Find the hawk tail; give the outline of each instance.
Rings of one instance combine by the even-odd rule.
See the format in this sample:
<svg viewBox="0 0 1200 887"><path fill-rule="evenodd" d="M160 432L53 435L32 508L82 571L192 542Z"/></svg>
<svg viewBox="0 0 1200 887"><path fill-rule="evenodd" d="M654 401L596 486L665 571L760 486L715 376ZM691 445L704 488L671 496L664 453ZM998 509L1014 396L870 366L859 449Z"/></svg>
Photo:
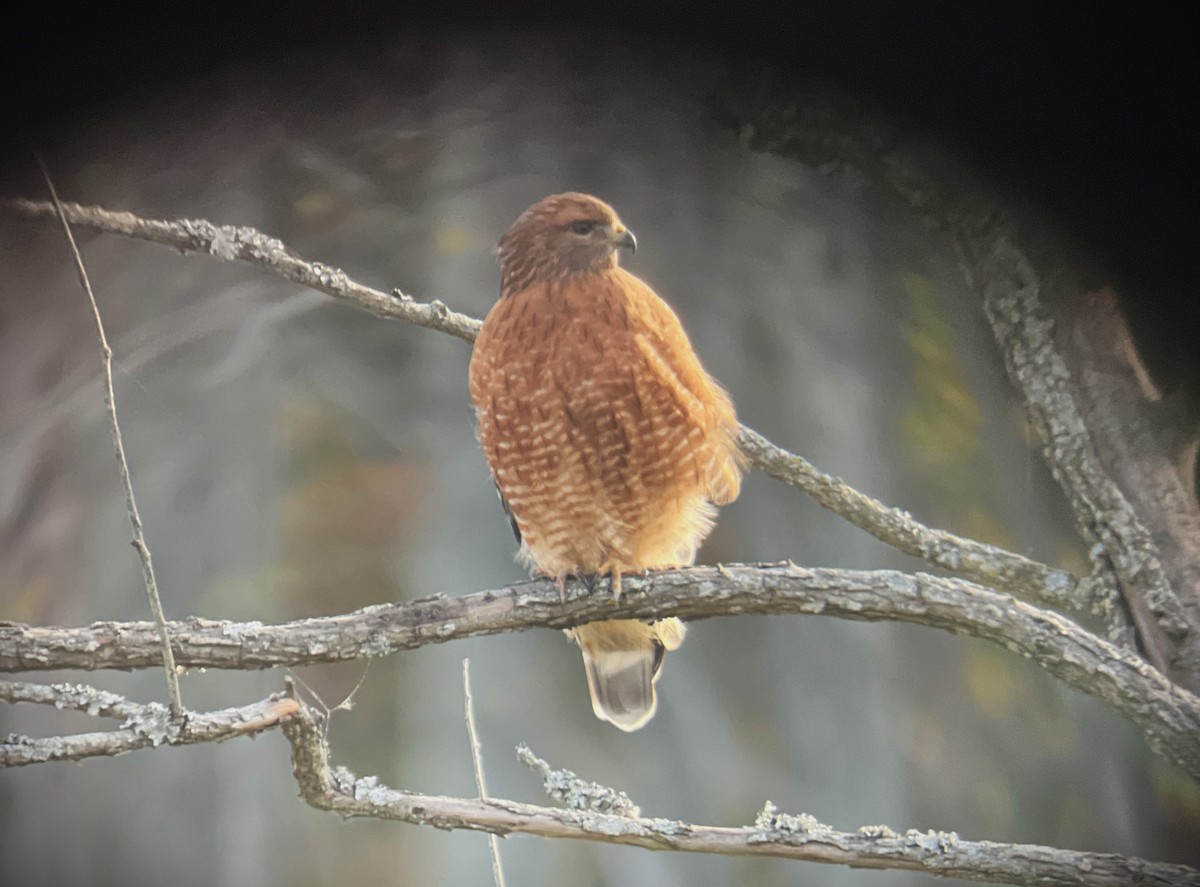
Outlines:
<svg viewBox="0 0 1200 887"><path fill-rule="evenodd" d="M570 632L581 648L593 710L596 716L627 732L639 729L654 716L657 704L655 686L668 650L676 649L682 643L684 628L680 621L672 618L649 624L636 620L617 620L584 625Z"/></svg>

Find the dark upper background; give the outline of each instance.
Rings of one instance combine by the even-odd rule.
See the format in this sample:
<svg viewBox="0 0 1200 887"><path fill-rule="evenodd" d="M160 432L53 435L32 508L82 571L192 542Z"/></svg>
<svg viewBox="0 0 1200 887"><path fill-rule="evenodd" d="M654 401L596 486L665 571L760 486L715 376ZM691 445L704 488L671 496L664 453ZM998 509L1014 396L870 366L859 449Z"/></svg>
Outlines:
<svg viewBox="0 0 1200 887"><path fill-rule="evenodd" d="M1101 11L1065 11L1052 4L873 3L866 0L820 4L723 3L716 0L609 0L598 3L502 3L455 0L434 4L349 2L336 4L300 0L283 6L215 1L201 7L160 4L83 5L61 15L43 16L9 29L10 40L0 61L6 141L17 150L40 144L91 115L221 66L281 56L298 48L334 49L374 42L418 26L472 27L521 18L597 23L697 46L740 60L763 60L791 72L833 79L961 142L989 166L1039 200L1105 256L1138 297L1140 331L1155 342L1170 376L1191 364L1200 303L1190 297L1196 227L1192 214L1194 144L1186 132L1192 117L1189 33L1180 16L1139 4Z"/></svg>

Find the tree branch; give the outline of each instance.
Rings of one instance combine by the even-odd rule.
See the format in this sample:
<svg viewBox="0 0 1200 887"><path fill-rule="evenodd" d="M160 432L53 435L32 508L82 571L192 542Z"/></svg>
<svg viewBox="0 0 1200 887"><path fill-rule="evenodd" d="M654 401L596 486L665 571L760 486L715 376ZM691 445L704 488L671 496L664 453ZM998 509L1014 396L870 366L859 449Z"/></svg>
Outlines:
<svg viewBox="0 0 1200 887"><path fill-rule="evenodd" d="M696 825L673 820L642 818L628 804L616 812L599 812L590 801L595 795L624 796L598 785L573 809L564 810L495 799L469 800L391 790L373 777L360 778L343 768L330 769L328 748L313 712L305 707L281 726L292 747L293 768L303 799L313 807L346 816L369 817L448 829L466 829L507 836L516 833L637 846L645 849L796 859L861 868L919 871L941 876L1008 884L1083 885L1090 887L1123 887L1133 882L1158 887L1200 885L1200 873L1188 867L1104 854L1065 851L1041 846L965 841L953 833L908 831L902 835L884 826L866 826L855 832L839 832L807 815L780 815L769 801L753 825L733 828ZM567 771L554 771L530 753L528 757L547 774L547 787L580 781Z"/></svg>
<svg viewBox="0 0 1200 887"><path fill-rule="evenodd" d="M73 710L95 717L129 719L142 716L147 706L131 702L121 695L82 684L59 683L47 685L21 682L0 681L0 699L10 703L25 703L51 705L61 710Z"/></svg>
<svg viewBox="0 0 1200 887"><path fill-rule="evenodd" d="M982 638L1025 656L1068 685L1097 697L1142 728L1150 745L1200 780L1200 698L1177 687L1139 657L1097 637L1062 616L966 581L921 574L804 568L789 563L776 565L700 566L623 578L624 596L617 603L601 589L591 595L579 585L570 586L564 603L551 582L543 580L457 597L435 597L399 604L376 605L350 614L296 621L273 626L194 619L170 624L177 661L183 666L244 669L329 662L379 655L462 638L545 627L561 629L600 619L678 617L692 620L739 613L829 615L847 619L906 621ZM153 667L161 662L161 650L149 623L109 623L70 629L0 624L0 671Z"/></svg>
<svg viewBox="0 0 1200 887"><path fill-rule="evenodd" d="M448 333L468 342L473 341L481 325L479 320L451 311L440 301L418 302L397 290L391 295L353 281L341 269L300 258L280 241L251 227L214 224L200 219L159 220L144 219L133 214L69 202L62 205L71 223L172 247L184 252L199 252L227 261L243 261L266 269L281 277L350 303L379 317L400 320ZM9 198L4 204L28 215L54 216L54 207L48 202Z"/></svg>
<svg viewBox="0 0 1200 887"><path fill-rule="evenodd" d="M52 761L76 761L99 756L109 757L148 747L220 742L240 736L258 733L276 726L299 711L300 703L280 693L246 706L205 713L190 713L185 722L175 719L168 708L158 703L142 705L115 694L80 685L59 684L45 685L0 681L0 699L13 703L21 702L45 704L104 717L121 718L125 721L118 730L45 738L10 735L0 742L0 767L13 767Z"/></svg>
<svg viewBox="0 0 1200 887"><path fill-rule="evenodd" d="M739 442L751 462L771 476L806 493L819 504L894 547L965 578L992 586L1038 603L1089 612L1101 610L1088 586L1063 570L1054 569L1014 553L921 524L908 513L883 504L855 490L837 478L824 474L801 457L777 446L744 425ZM72 223L224 259L242 261L263 267L287 279L348 302L381 317L399 319L473 342L481 322L450 310L441 301L418 302L396 290L393 296L352 281L343 270L301 259L279 241L249 227L217 226L201 219L150 220L126 213L68 202L63 208ZM27 215L45 216L54 208L41 201L11 199L3 203Z"/></svg>
<svg viewBox="0 0 1200 887"><path fill-rule="evenodd" d="M802 457L782 449L748 427L742 425L739 440L741 448L756 466L772 477L799 489L824 507L897 549L969 580L993 587L1046 606L1086 610L1096 615L1104 615L1104 611L1095 600L1081 593L1081 581L1066 571L1055 569L1001 548L923 525L905 511L888 506L852 488L839 478L823 473Z"/></svg>

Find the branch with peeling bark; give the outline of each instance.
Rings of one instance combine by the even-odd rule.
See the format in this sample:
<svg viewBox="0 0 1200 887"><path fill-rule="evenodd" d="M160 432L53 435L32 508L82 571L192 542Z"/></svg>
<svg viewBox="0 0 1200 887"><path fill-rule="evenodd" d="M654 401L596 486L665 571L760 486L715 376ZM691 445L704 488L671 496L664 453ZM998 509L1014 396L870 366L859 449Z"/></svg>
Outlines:
<svg viewBox="0 0 1200 887"><path fill-rule="evenodd" d="M249 669L340 661L380 655L458 639L544 627L561 629L600 619L678 617L690 620L742 613L825 615L848 619L906 621L985 639L1027 657L1066 684L1097 697L1142 728L1150 745L1200 779L1200 699L1176 686L1139 657L1096 636L1058 614L965 581L922 574L806 568L787 563L771 565L700 566L623 578L624 595L618 603L600 587L595 594L572 584L563 602L553 584L543 580L457 597L436 597L400 604L377 605L350 614L296 621L273 626L194 619L169 625L177 663L186 667ZM150 623L99 623L87 628L69 629L0 624L0 670L144 668L160 665L162 652Z"/></svg>
<svg viewBox="0 0 1200 887"><path fill-rule="evenodd" d="M1091 887L1120 887L1132 883L1151 885L1200 885L1200 873L1192 868L1115 855L1067 851L1040 846L968 841L953 833L909 830L901 834L885 826L866 826L854 832L841 832L806 814L780 814L769 801L751 825L739 827L705 826L658 818L645 818L624 793L586 782L567 771L555 770L523 746L517 754L542 776L551 797L570 806L565 810L496 799L466 799L410 793L389 788L374 777L359 778L344 768L330 768L328 749L315 714L306 708L281 726L292 747L293 768L302 796L311 806L347 817L370 817L449 829L467 829L505 836L519 833L630 845L652 850L787 858L862 868L918 871L940 876L1007 884L1084 885Z"/></svg>

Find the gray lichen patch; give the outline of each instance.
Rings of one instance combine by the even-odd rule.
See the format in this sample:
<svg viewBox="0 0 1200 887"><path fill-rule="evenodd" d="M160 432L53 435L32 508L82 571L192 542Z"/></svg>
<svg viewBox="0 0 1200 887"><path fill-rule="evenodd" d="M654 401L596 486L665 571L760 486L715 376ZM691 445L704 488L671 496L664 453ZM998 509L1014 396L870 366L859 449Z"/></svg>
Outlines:
<svg viewBox="0 0 1200 887"><path fill-rule="evenodd" d="M180 730L179 724L174 722L169 708L158 702L151 702L142 707L140 711L126 719L121 725L122 729L131 729L139 736L146 738L156 747L178 737Z"/></svg>
<svg viewBox="0 0 1200 887"><path fill-rule="evenodd" d="M601 813L635 819L640 817L640 810L625 793L599 784L581 779L572 771L554 769L544 760L535 755L527 745L522 744L517 747L518 760L542 775L544 788L549 797L571 810ZM596 828L603 831L606 824L596 821Z"/></svg>
<svg viewBox="0 0 1200 887"><path fill-rule="evenodd" d="M959 838L956 832L949 832L929 830L925 832L921 832L915 829L909 829L903 836L906 844L918 848L927 853L942 855L953 852L958 848Z"/></svg>
<svg viewBox="0 0 1200 887"><path fill-rule="evenodd" d="M54 706L61 710L73 710L83 712L93 717L111 713L122 706L127 705L125 698L115 693L83 685L64 683L54 683L49 686L55 695Z"/></svg>
<svg viewBox="0 0 1200 887"><path fill-rule="evenodd" d="M755 820L752 832L748 839L750 843L805 843L809 841L817 841L834 845L844 849L848 847L843 835L810 814L781 814L771 801L767 801Z"/></svg>

